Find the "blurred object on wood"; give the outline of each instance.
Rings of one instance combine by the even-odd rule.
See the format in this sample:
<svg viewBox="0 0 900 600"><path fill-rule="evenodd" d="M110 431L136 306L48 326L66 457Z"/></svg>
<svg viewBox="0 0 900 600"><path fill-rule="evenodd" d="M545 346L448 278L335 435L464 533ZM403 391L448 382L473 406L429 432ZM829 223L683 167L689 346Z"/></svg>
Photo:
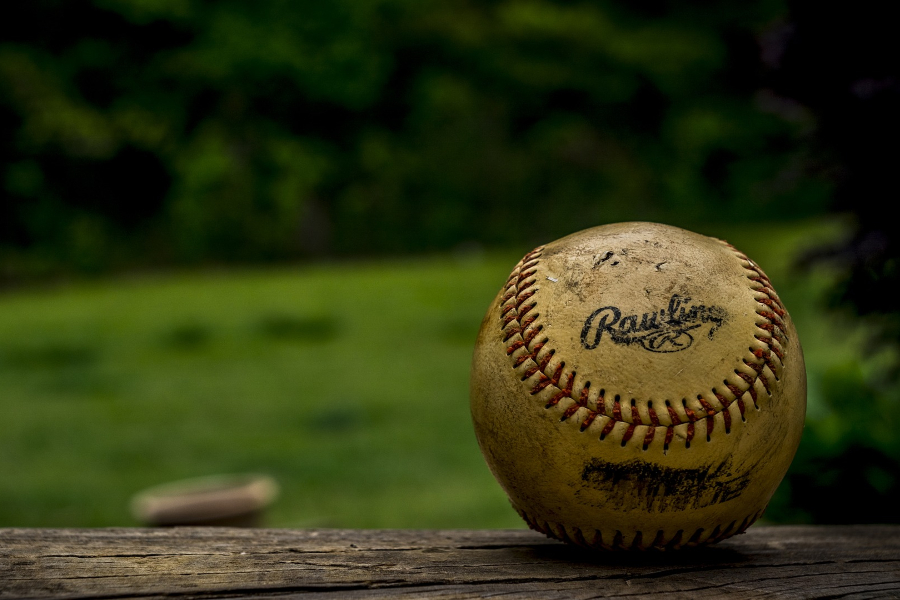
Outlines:
<svg viewBox="0 0 900 600"><path fill-rule="evenodd" d="M260 525L263 512L278 496L278 484L269 476L249 474L245 475L220 475L189 479L152 487L137 494L132 501L132 512L139 521L150 526L208 526L253 527Z"/></svg>

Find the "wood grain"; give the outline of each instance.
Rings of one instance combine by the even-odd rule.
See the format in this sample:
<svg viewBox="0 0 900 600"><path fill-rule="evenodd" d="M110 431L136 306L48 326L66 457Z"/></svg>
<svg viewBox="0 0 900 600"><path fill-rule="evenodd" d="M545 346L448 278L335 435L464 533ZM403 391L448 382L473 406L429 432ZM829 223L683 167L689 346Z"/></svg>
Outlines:
<svg viewBox="0 0 900 600"><path fill-rule="evenodd" d="M380 598L476 598L498 595L509 598L900 598L900 526L827 526L752 527L747 533L709 548L668 553L628 554L585 551L525 530L425 530L298 530L207 528L140 529L0 529L0 598L223 598L227 597Z"/></svg>

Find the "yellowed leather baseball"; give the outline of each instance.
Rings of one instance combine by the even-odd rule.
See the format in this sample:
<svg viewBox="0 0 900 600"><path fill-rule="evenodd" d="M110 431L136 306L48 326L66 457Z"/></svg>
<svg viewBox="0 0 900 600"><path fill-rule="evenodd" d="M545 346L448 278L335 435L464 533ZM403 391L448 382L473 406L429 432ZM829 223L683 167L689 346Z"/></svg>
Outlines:
<svg viewBox="0 0 900 600"><path fill-rule="evenodd" d="M477 339L471 373L471 409L476 435L485 459L516 510L533 529L568 542L604 549L670 549L712 543L743 531L762 514L792 460L800 440L806 409L806 380L803 356L795 327L766 275L753 261L725 242L671 226L638 222L607 225L582 231L531 251L517 265L488 310Z"/></svg>

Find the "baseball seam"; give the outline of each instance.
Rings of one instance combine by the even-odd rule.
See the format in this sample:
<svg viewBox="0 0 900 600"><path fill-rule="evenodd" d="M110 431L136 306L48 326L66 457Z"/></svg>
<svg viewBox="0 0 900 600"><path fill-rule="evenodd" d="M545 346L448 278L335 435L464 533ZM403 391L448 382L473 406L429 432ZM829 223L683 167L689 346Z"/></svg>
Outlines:
<svg viewBox="0 0 900 600"><path fill-rule="evenodd" d="M531 529L558 540L593 549L614 550L656 550L665 551L716 543L722 540L742 533L763 515L764 509L747 516L739 523L736 519L724 527L717 525L706 535L707 529L699 528L688 537L683 529L679 530L667 541L663 530L658 530L652 540L645 542L643 531L636 531L634 537L627 540L620 530L606 532L607 538L600 530L594 529L586 532L580 528L537 519L526 511L514 506L517 512Z"/></svg>
<svg viewBox="0 0 900 600"><path fill-rule="evenodd" d="M631 399L624 402L618 394L610 400L603 388L592 398L591 381L586 381L579 390L574 390L576 374L572 369L566 372L564 360L552 365L556 353L549 338L540 334L543 330L537 300L531 300L540 289L537 276L543 246L534 249L522 258L509 276L500 299L500 328L512 368L523 370L521 379L531 384L531 396L546 390L553 392L545 407L551 409L567 398L574 402L563 411L560 421L566 421L581 411L582 419L579 430L584 431L599 419L605 420L599 437L603 441L618 423L628 424L621 441L623 447L631 440L641 440L646 451L658 434L664 436L663 449L666 453L679 427L687 449L696 436L697 423L704 422L707 441L711 441L716 418L720 413L726 435L732 428L732 406L736 406L743 422L750 405L758 411L761 394L771 396L772 380L779 381L783 370L784 352L787 342L785 321L786 311L765 273L745 255L726 242L719 241L734 254L746 272L748 286L757 304L757 330L739 368L724 377L722 383L696 395L696 404L690 405L687 398L664 400L665 411L656 410L652 400Z"/></svg>

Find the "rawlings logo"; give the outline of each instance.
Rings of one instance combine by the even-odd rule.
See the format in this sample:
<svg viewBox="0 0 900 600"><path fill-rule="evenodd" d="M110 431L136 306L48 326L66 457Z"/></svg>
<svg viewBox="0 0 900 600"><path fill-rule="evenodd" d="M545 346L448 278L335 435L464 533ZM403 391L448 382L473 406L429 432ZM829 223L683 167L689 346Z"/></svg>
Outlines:
<svg viewBox="0 0 900 600"><path fill-rule="evenodd" d="M589 350L595 349L600 343L605 334L613 343L624 345L638 344L650 352L667 353L685 350L693 344L694 339L692 332L706 324L711 324L707 335L710 340L727 319L728 314L723 308L716 306L690 305L691 298L674 294L670 299L667 307L640 314L623 315L621 309L615 306L607 306L596 310L586 319L581 334L581 340L583 347Z"/></svg>

